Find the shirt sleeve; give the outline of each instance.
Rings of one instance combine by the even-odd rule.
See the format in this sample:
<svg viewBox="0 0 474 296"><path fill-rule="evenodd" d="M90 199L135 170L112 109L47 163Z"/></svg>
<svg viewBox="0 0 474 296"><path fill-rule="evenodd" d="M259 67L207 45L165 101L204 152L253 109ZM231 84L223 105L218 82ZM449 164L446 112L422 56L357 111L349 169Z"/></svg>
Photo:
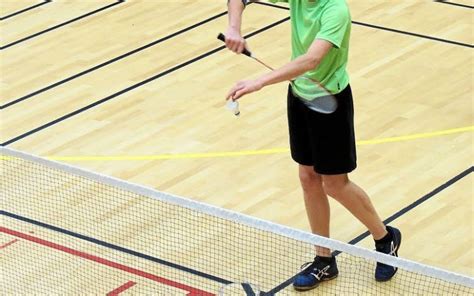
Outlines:
<svg viewBox="0 0 474 296"><path fill-rule="evenodd" d="M317 35L316 35L315 39L321 39L326 40L332 43L335 47L340 48L347 30L349 29L350 23L350 15L348 9L336 8L331 8L322 13L321 20L321 28Z"/></svg>

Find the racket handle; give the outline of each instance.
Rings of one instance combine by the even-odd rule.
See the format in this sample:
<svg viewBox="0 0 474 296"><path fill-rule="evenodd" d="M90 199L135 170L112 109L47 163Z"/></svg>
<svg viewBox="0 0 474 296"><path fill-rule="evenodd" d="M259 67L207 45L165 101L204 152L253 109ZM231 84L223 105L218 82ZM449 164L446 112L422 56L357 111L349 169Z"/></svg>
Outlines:
<svg viewBox="0 0 474 296"><path fill-rule="evenodd" d="M253 56L252 55L250 51L248 49L244 48L243 52L241 53L249 57ZM225 40L225 35L223 33L219 33L217 37L217 39L221 40L221 41L225 42L226 38Z"/></svg>

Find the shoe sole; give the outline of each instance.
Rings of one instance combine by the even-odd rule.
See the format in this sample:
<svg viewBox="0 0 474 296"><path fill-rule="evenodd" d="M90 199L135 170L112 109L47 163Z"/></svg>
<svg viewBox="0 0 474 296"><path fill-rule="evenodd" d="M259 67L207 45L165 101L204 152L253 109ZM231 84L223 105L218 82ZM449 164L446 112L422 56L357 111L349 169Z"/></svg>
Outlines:
<svg viewBox="0 0 474 296"><path fill-rule="evenodd" d="M293 288L297 291L308 291L313 289L319 286L320 283L323 282L332 280L338 277L338 274L336 274L336 275L330 278L326 278L317 283L316 285L308 287L299 287L293 286Z"/></svg>
<svg viewBox="0 0 474 296"><path fill-rule="evenodd" d="M398 244L396 248L395 253L396 257L398 257L398 251L401 245L402 240L402 236L400 231L398 229L394 228L391 228L395 231L398 232L399 240ZM391 280L396 273L397 273L398 269L399 268L395 267L395 271L394 272L389 278L385 279L376 279L377 282L385 282Z"/></svg>

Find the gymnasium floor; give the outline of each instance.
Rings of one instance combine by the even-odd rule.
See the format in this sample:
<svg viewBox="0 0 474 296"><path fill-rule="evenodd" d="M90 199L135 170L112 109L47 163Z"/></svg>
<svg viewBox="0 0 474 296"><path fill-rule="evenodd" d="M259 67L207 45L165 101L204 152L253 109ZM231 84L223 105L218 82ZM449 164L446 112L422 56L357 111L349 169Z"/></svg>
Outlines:
<svg viewBox="0 0 474 296"><path fill-rule="evenodd" d="M265 69L253 61L226 51L215 36L226 29L227 18L225 1L209 0L152 1L76 0L52 1L4 0L0 2L1 115L0 138L2 145L92 170L182 196L300 229L309 230L297 176L297 168L289 156L286 116L286 84L274 85L241 100L241 117L237 118L224 108L224 96L235 81L264 74ZM353 20L349 71L355 100L358 147L358 169L350 176L367 191L383 219L402 229L405 238L400 256L474 277L473 143L473 0L459 0L442 3L426 0L380 1L349 1ZM287 8L282 4L274 5L250 4L244 13L243 32L253 53L271 65L280 66L288 61L290 53L290 31ZM366 231L345 209L332 201L332 238L373 248L370 238L359 236ZM3 232L0 236L0 252L28 253L30 241ZM3 216L1 223L24 233L34 232L54 241L60 234L43 233L41 228ZM142 278L126 289L130 292L151 293L154 283ZM104 272L123 276L123 282L108 282L109 291L122 285L129 278L121 271L104 268ZM63 207L88 207L76 199ZM36 261L24 260L14 266L21 268ZM75 222L56 220L55 225L69 225ZM54 251L44 251L47 256L66 256L53 255ZM34 285L25 278L24 287ZM31 272L42 273L41 268L33 268ZM89 252L101 252L91 246Z"/></svg>

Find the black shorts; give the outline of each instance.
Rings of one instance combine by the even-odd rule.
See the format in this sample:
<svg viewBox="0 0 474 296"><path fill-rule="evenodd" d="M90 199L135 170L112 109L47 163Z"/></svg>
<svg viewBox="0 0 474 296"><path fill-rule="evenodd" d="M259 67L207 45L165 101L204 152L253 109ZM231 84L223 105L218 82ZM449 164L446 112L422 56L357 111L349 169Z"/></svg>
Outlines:
<svg viewBox="0 0 474 296"><path fill-rule="evenodd" d="M353 171L356 167L356 149L354 127L354 113L352 93L349 85L341 92L335 96L338 102L338 108L333 114L323 114L311 110L302 103L298 98L293 95L290 84L288 91L288 117L290 141L291 153L293 159L298 163L302 165L313 166L315 171L320 174L328 175L343 174Z"/></svg>

